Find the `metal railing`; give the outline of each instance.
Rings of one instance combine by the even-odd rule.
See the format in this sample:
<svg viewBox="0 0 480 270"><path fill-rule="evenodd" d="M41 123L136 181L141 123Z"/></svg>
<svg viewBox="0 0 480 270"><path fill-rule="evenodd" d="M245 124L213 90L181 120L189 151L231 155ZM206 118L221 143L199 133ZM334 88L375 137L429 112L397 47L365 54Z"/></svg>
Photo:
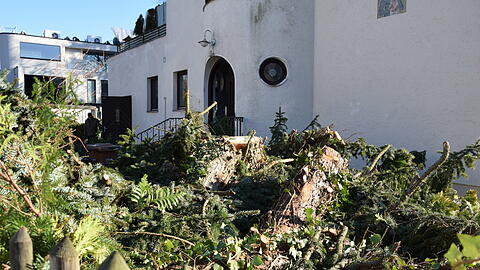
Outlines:
<svg viewBox="0 0 480 270"><path fill-rule="evenodd" d="M244 117L224 117L222 118L215 119L208 124L208 125L212 133L216 135L243 136L243 127ZM169 118L137 134L136 136L141 142L147 140L147 139L154 142L159 140L168 133L177 131L180 125L183 118Z"/></svg>
<svg viewBox="0 0 480 270"><path fill-rule="evenodd" d="M166 36L166 24L157 28L142 35L136 37L128 41L126 41L122 43L118 46L118 52L120 53L134 48L142 45L153 40Z"/></svg>
<svg viewBox="0 0 480 270"><path fill-rule="evenodd" d="M136 137L141 141L147 140L148 139L154 141L158 141L167 133L172 132L176 132L183 118L169 118L165 120L139 133L138 133Z"/></svg>
<svg viewBox="0 0 480 270"><path fill-rule="evenodd" d="M212 133L216 135L242 136L243 136L243 126L244 118L242 117L234 117L226 116L224 117L212 119L214 120L208 123L208 124Z"/></svg>

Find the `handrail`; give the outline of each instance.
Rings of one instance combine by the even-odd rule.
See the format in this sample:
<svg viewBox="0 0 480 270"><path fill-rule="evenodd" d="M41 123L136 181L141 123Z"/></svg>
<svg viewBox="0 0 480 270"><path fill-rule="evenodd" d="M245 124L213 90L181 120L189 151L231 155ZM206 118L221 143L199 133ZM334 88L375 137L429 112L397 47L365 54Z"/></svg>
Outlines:
<svg viewBox="0 0 480 270"><path fill-rule="evenodd" d="M185 118L169 118L151 127L144 130L135 136L141 141L147 140L148 139L155 142L160 140L167 133L172 132L176 132L180 126L181 122ZM243 127L244 117L224 117L216 119L208 124L213 134L220 135L239 136L243 136Z"/></svg>
<svg viewBox="0 0 480 270"><path fill-rule="evenodd" d="M243 136L243 126L244 118L242 117L229 116L225 116L223 117L212 119L214 120L208 123L208 124L212 133L218 135L241 136Z"/></svg>
<svg viewBox="0 0 480 270"><path fill-rule="evenodd" d="M147 139L151 139L153 141L157 141L161 139L167 132L176 132L183 118L169 118L149 128L144 130L136 135L137 138L141 141L143 141Z"/></svg>
<svg viewBox="0 0 480 270"><path fill-rule="evenodd" d="M166 36L166 24L165 24L155 29L145 33L130 40L122 43L118 46L118 52L120 53L134 48L142 45L153 40Z"/></svg>

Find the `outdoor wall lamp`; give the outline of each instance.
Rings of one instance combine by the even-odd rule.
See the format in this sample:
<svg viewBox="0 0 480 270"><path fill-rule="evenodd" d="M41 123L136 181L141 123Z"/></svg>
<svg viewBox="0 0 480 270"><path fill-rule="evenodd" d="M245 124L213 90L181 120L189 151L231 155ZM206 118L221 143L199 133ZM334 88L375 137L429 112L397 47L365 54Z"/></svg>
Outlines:
<svg viewBox="0 0 480 270"><path fill-rule="evenodd" d="M212 31L208 29L204 31L204 39L198 42L202 47L207 47L209 45L213 47L215 46L216 42L213 31ZM207 39L207 35L208 31L211 35L211 38L209 42Z"/></svg>

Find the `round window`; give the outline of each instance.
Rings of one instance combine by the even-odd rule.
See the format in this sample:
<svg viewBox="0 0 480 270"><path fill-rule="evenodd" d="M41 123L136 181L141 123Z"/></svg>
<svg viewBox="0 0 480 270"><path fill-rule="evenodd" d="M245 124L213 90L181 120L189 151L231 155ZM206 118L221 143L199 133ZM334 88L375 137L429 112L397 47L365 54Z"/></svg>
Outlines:
<svg viewBox="0 0 480 270"><path fill-rule="evenodd" d="M287 69L285 64L280 60L276 58L268 58L261 64L259 73L262 80L266 83L270 85L275 86L280 84L286 79L287 75Z"/></svg>

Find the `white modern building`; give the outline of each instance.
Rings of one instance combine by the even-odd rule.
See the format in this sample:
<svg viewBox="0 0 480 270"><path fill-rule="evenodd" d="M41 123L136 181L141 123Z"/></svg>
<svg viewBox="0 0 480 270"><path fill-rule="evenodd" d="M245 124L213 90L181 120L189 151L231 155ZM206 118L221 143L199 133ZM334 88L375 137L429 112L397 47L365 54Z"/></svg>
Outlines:
<svg viewBox="0 0 480 270"><path fill-rule="evenodd" d="M216 100L218 104L215 115L232 117L243 117L244 134L250 129L255 129L259 135L266 135L275 113L280 106L288 113L290 128L304 128L311 120L313 113L313 94L314 2L310 0L239 1L217 0L206 5L204 10L205 1L191 0L169 1L166 6L166 24L158 34L159 38L143 43L144 36L149 37L148 33L120 46L121 53L109 59L109 73L111 94L115 96L132 96L133 126L140 131L171 117L183 117L184 113L183 91L188 88L190 92L192 107L200 111ZM204 38L208 41L216 40L215 45L209 44L203 48L198 42ZM259 76L259 68L263 64L265 72L265 80Z"/></svg>
<svg viewBox="0 0 480 270"><path fill-rule="evenodd" d="M146 39L142 36L122 45L121 53L109 59L110 94L117 96L132 96L133 126L142 130L169 118L183 116L183 91L189 88L194 109L200 110L215 101L220 105L215 112L216 116L243 117L243 131L255 129L259 135L266 136L279 105L287 113L289 128L303 129L317 113L323 125L334 124L344 137L359 136L376 145L389 144L414 150L427 150L429 163L435 160L444 140L449 140L454 151L476 141L480 134L480 0L462 0L453 2L448 0L371 0L365 1L343 0L206 0L168 1L165 23L158 35ZM474 174L474 180L465 183L480 185L480 178Z"/></svg>
<svg viewBox="0 0 480 270"><path fill-rule="evenodd" d="M58 32L46 30L43 36L34 36L21 33L10 33L6 32L0 33L0 70L9 70L9 81L17 80L19 88L24 89L26 96L31 96L35 79L43 81L51 80L55 83L60 83L70 77L79 81L76 91L81 103L95 106L101 103L101 95L108 95L108 83L106 62L107 58L117 53L117 46L101 43L101 37L90 37L85 41L81 41L77 38L60 38Z"/></svg>

